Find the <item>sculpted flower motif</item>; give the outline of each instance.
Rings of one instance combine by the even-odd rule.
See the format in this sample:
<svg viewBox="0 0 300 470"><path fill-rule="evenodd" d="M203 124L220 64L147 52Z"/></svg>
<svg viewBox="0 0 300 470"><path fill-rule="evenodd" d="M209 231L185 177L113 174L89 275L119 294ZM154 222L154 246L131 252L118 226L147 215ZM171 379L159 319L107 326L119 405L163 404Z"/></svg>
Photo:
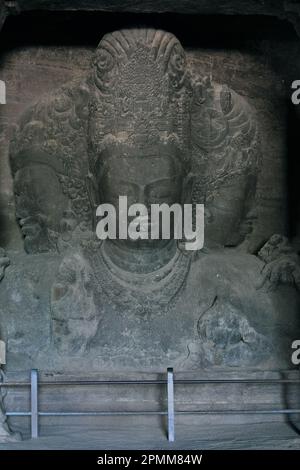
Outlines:
<svg viewBox="0 0 300 470"><path fill-rule="evenodd" d="M178 71L183 73L185 69L186 65L185 55L184 52L179 44L176 44L173 49L172 54L170 60L170 65L171 69Z"/></svg>
<svg viewBox="0 0 300 470"><path fill-rule="evenodd" d="M97 70L101 73L103 73L111 71L114 66L114 60L112 55L106 50L102 48L99 52L96 57L96 61L95 66L96 64Z"/></svg>

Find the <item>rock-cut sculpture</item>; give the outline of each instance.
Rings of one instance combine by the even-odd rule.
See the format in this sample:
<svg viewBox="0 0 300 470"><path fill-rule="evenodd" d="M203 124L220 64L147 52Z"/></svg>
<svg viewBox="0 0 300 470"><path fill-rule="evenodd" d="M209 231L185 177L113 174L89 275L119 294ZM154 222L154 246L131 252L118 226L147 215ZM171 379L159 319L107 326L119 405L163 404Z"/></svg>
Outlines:
<svg viewBox="0 0 300 470"><path fill-rule="evenodd" d="M96 50L90 70L85 79L72 82L42 98L25 112L15 129L10 154L12 172L14 177L17 215L24 237L25 251L45 258L51 252L57 261L57 271L51 287L50 305L45 305L51 333L50 356L56 353L66 368L72 356L83 357L89 367L144 367L156 369L170 364L183 369L211 366L258 366L283 357L282 350L287 351L289 335L278 345L284 319L284 305L275 299L278 293L256 288L264 265L259 258L249 253L256 216L256 184L261 161L261 138L253 110L244 98L224 84L217 84L192 68L180 43L173 34L155 29L143 28L117 31L104 36ZM96 208L101 203L110 203L117 207L119 195L127 196L128 204L203 203L206 211L205 248L199 253L186 253L175 240L106 240L101 243L95 238ZM296 299L289 316L296 315ZM295 298L296 290L288 286Z"/></svg>

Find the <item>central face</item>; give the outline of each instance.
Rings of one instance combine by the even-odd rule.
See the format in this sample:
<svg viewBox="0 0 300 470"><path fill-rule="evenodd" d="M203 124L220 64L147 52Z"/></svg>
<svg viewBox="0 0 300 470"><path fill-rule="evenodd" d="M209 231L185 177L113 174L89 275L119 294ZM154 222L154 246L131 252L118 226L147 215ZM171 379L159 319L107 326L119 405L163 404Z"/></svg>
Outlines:
<svg viewBox="0 0 300 470"><path fill-rule="evenodd" d="M182 194L183 176L182 167L177 160L169 155L149 156L145 157L133 156L123 156L117 157L112 155L111 158L107 158L102 174L99 180L99 196L101 203L110 203L115 207L117 214L117 228L119 220L118 218L119 212L119 196L126 196L128 207L133 204L137 203L142 204L147 208L149 217L147 226L143 226L143 230L147 230L150 234L151 221L151 204L165 204L171 205L175 203L181 204L182 198ZM151 240L149 235L148 240L140 240L136 242L139 245L155 245L158 240ZM128 217L128 224L134 217ZM134 243L131 239L123 242ZM171 223L171 239L172 237L172 225Z"/></svg>

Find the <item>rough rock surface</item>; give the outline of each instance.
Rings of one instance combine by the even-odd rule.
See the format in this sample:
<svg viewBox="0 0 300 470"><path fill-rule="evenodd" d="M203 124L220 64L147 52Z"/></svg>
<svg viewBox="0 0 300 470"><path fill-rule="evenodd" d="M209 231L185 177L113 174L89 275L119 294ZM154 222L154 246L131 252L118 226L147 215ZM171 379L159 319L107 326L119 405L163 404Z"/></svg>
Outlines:
<svg viewBox="0 0 300 470"><path fill-rule="evenodd" d="M22 369L36 367L43 370L83 370L87 371L112 370L164 370L171 363L179 370L192 370L216 366L270 368L290 368L290 348L298 323L299 299L293 287L281 286L275 291L268 292L257 289L263 265L255 256L229 252L203 255L192 264L188 280L179 297L169 309L158 307L146 316L139 304L126 306L126 297L122 298L117 311L105 291L98 287L99 296L91 297L89 285L70 280L69 287L65 286L58 300L58 290L63 287L54 283L60 264L59 256L54 254L30 255L11 254L11 266L7 268L5 278L0 284L1 300L0 317L3 333L3 339L7 341L9 370L14 370L22 363ZM55 300L50 298L51 285L55 286ZM84 305L87 310L80 310L76 313L77 305ZM286 295L289 299L289 308L286 310ZM87 315L86 320L82 321L82 314Z"/></svg>

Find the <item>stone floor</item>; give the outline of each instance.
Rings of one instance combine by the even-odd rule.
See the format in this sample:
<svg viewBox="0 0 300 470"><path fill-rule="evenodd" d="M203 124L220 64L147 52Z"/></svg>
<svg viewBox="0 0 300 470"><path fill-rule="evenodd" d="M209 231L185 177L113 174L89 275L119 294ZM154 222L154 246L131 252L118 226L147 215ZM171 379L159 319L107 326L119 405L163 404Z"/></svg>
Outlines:
<svg viewBox="0 0 300 470"><path fill-rule="evenodd" d="M83 449L102 450L125 449L165 449L169 450L176 449L196 450L217 449L300 449L300 435L285 423L237 424L223 425L219 424L205 425L185 423L176 423L176 439L174 443L168 443L164 426L152 417L146 417L135 422L131 419L115 417L111 418L101 418L101 424L97 426L82 427L72 425L68 426L46 425L42 426L39 440L31 440L29 435L24 435L24 440L20 442L0 445L0 450L19 450L42 449Z"/></svg>

